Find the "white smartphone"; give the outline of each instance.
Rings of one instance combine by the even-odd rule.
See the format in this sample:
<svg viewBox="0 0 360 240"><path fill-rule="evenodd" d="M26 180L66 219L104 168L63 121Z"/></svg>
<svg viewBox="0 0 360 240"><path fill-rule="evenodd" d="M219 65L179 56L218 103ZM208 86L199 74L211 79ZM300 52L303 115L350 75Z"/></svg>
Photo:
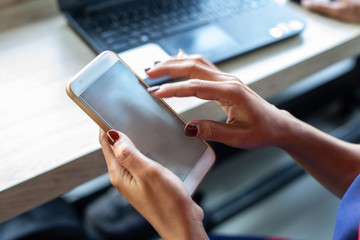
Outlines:
<svg viewBox="0 0 360 240"><path fill-rule="evenodd" d="M82 109L105 131L116 129L126 134L143 154L165 166L182 179L190 194L194 193L201 182L215 162L215 154L211 147L204 141L188 138L184 134L185 121L177 114L161 99L153 97L147 90L149 86L120 59L118 55L109 51L102 53L71 79L67 86L67 93L76 104Z"/></svg>

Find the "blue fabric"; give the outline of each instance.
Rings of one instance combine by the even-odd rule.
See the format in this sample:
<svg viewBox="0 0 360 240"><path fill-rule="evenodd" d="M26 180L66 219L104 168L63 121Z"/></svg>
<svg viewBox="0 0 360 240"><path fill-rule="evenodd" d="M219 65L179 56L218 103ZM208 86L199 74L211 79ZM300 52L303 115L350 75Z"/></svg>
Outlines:
<svg viewBox="0 0 360 240"><path fill-rule="evenodd" d="M334 240L354 240L358 239L358 234L360 215L360 176L359 174L347 191L343 197L338 209L336 221L335 229L333 237Z"/></svg>

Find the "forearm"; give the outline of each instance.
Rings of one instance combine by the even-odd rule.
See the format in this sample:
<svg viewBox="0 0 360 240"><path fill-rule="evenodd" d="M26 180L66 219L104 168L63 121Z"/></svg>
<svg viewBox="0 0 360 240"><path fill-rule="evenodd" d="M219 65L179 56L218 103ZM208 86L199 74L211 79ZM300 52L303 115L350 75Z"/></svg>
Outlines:
<svg viewBox="0 0 360 240"><path fill-rule="evenodd" d="M277 146L284 150L306 171L310 174L329 190L339 197L341 198L354 179L360 172L360 146L355 144L348 143L333 137L311 126L296 119L291 119L284 126L286 135L284 134Z"/></svg>

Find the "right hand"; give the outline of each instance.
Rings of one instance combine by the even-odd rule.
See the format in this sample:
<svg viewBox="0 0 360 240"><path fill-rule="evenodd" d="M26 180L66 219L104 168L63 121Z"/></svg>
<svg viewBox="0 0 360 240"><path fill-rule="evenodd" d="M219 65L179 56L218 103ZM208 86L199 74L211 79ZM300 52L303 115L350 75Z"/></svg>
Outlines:
<svg viewBox="0 0 360 240"><path fill-rule="evenodd" d="M175 83L162 84L159 89L152 92L153 96L165 98L174 96L179 97L195 96L202 99L211 100L216 100L225 111L228 116L226 123L222 123L209 120L195 120L188 122L185 130L185 134L194 138L220 142L235 147L247 149L254 149L266 146L280 144L285 133L288 121L297 121L288 113L280 110L266 101L258 95L236 77L222 72L213 65L202 58L198 56L183 56L158 63L151 69L147 73L150 77L155 78L167 75L174 77L185 77L191 80Z"/></svg>

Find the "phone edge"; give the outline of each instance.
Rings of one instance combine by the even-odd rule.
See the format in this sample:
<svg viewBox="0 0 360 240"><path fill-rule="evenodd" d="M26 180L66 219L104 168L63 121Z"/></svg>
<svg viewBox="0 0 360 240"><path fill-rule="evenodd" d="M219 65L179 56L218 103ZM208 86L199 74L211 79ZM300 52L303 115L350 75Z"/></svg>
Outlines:
<svg viewBox="0 0 360 240"><path fill-rule="evenodd" d="M125 66L129 68L134 75L138 78L145 87L149 88L150 86L135 72L121 59L119 55L114 52L110 51L104 51L97 56L70 79L66 86L66 90L67 94L87 115L102 129L106 132L110 130L110 129L90 108L80 100L80 98L72 91L71 86L72 82L79 77L82 73L88 69L90 65L103 55L107 53L110 53L116 56ZM206 146L205 150L197 162L193 167L190 173L196 170L205 160L203 159L204 155L210 151L212 156L207 166L206 171L202 171L200 178L195 179L199 180L197 186L194 186L194 184L189 184L188 181L193 180L192 174L187 176L183 181L189 192L191 196L194 194L204 179L210 171L216 162L216 154L214 150L205 140L201 140ZM186 125L187 123L174 109L161 98L157 98Z"/></svg>

